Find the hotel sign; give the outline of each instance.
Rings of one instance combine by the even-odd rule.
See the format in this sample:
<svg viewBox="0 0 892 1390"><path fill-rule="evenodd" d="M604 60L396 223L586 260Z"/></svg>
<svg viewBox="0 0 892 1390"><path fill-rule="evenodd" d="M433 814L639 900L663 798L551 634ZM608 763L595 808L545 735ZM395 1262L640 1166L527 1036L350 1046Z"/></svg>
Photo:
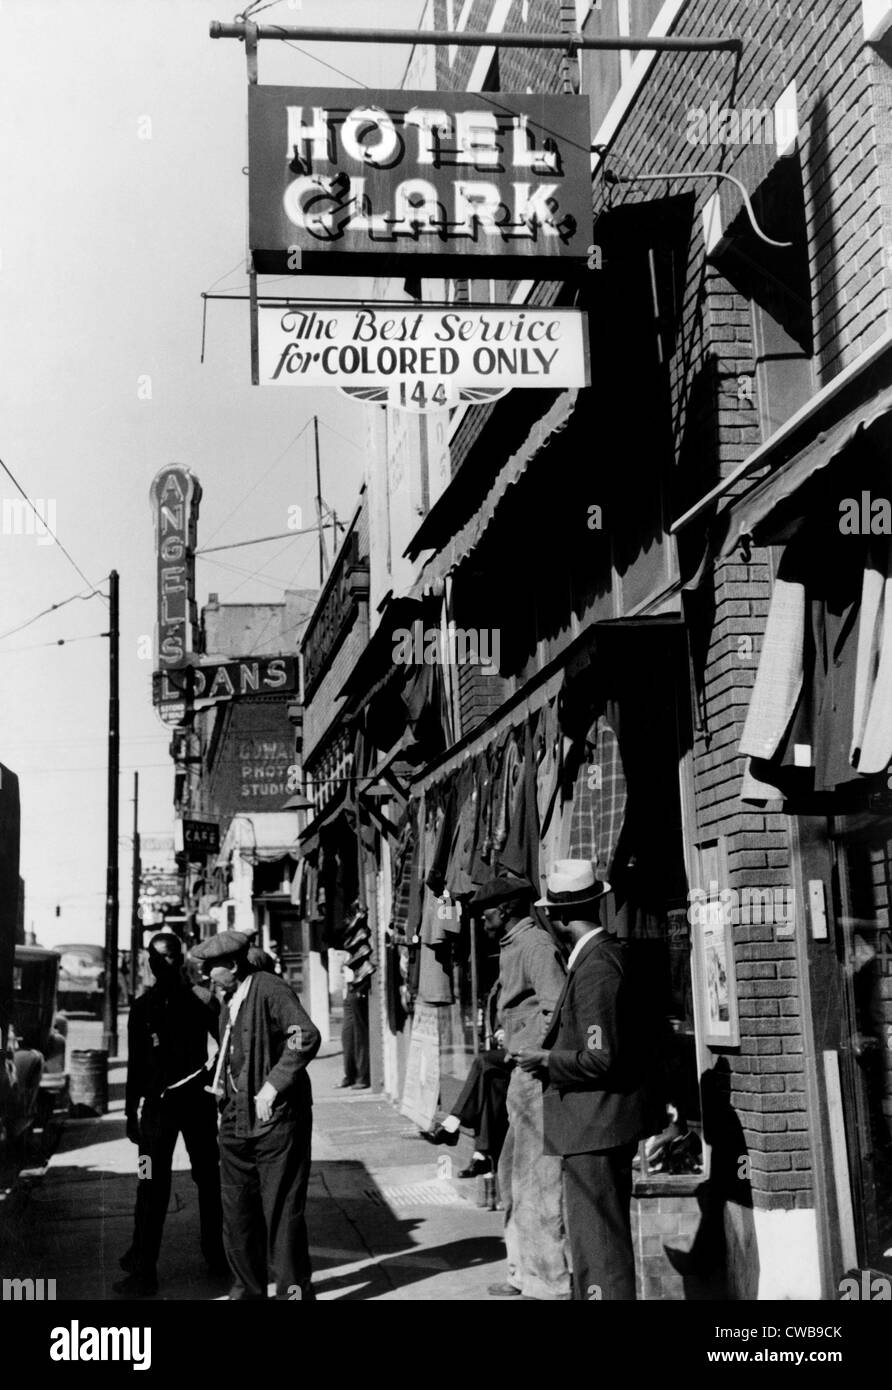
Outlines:
<svg viewBox="0 0 892 1390"><path fill-rule="evenodd" d="M313 89L255 85L249 87L249 239L257 272L303 271L352 274L380 273L382 256L397 254L405 272L405 256L425 256L424 274L458 273L456 265L474 256L488 258L487 276L497 270L492 258L505 261L505 273L518 274L546 262L553 273L557 262L583 261L591 240L590 114L587 96L554 95Z"/></svg>
<svg viewBox="0 0 892 1390"><path fill-rule="evenodd" d="M302 303L289 306L262 306L259 311L259 376L260 384L383 388L389 404L423 408L445 408L485 390L495 394L510 387L562 389L590 384L587 317L581 310L514 306L478 308L460 307L342 307Z"/></svg>

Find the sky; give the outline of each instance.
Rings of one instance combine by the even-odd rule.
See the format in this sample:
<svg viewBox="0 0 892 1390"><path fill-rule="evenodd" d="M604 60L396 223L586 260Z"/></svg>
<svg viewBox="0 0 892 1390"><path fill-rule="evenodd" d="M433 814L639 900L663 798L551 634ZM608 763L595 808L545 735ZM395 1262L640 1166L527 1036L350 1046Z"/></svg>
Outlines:
<svg viewBox="0 0 892 1390"><path fill-rule="evenodd" d="M314 516L311 415L319 415L323 495L341 517L350 517L362 478L365 408L334 390L277 390L250 386L247 304L209 304L205 361L201 365L201 291L243 291L246 286L246 73L242 44L208 38L209 21L233 17L217 0L0 0L0 458L27 494L39 502L70 558L34 534L0 534L0 761L20 777L26 922L43 945L104 938L108 669L108 605L99 597L76 598L120 572L121 631L120 939L129 942L133 771L140 771L140 829L147 834L173 830L169 735L150 705L152 661L145 651L155 623L153 529L147 494L155 472L173 460L190 467L202 483L199 547L286 531L293 505ZM275 601L285 587L311 587L318 581L316 538L310 535L198 559L198 605L215 591L222 602ZM284 85L401 86L408 48L312 43L311 53L342 70L342 76L282 42L260 45L260 81ZM424 0L276 0L258 22L417 27ZM364 286L345 279L327 287L335 294L359 294ZM10 477L0 471L0 500L18 496ZM30 623L38 612L67 600L62 608ZM326 288L317 280L303 282L304 294Z"/></svg>

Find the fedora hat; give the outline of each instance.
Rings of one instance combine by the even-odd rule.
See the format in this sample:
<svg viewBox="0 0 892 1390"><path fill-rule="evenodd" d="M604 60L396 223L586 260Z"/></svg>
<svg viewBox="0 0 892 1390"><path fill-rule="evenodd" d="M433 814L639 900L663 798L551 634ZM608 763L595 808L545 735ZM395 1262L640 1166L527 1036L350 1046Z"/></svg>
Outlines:
<svg viewBox="0 0 892 1390"><path fill-rule="evenodd" d="M608 881L597 879L592 861L577 859L564 859L555 861L547 877L545 895L536 901L535 906L545 908L581 908L596 902L612 890Z"/></svg>

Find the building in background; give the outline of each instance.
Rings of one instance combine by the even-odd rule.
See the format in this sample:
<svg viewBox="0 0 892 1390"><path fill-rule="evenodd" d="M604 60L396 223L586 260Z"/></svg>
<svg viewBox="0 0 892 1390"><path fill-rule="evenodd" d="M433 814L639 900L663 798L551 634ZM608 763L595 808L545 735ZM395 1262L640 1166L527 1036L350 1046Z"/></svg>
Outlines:
<svg viewBox="0 0 892 1390"><path fill-rule="evenodd" d="M200 658L194 665L166 674L167 689L182 690L189 710L173 733L171 748L175 766L175 809L181 825L183 847L177 856L182 885L187 940L198 940L226 927L243 931L279 960L284 974L308 1002L310 973L290 895L302 814L288 806L299 786L295 749L295 721L299 721L297 648L315 599L313 591L287 591L280 603L220 604L213 593L200 618Z"/></svg>

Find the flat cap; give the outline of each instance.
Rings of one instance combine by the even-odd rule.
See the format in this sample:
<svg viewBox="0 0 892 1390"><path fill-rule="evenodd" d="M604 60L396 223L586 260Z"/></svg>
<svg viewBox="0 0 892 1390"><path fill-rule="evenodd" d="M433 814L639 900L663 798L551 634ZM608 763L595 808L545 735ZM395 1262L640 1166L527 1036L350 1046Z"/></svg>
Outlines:
<svg viewBox="0 0 892 1390"><path fill-rule="evenodd" d="M213 961L219 958L236 956L246 953L250 944L249 938L243 933L232 930L224 930L200 943L192 949L191 954L192 958L201 961Z"/></svg>
<svg viewBox="0 0 892 1390"><path fill-rule="evenodd" d="M264 971L268 973L276 973L276 962L270 954L261 948L255 945L250 945L248 949L248 962L256 971Z"/></svg>
<svg viewBox="0 0 892 1390"><path fill-rule="evenodd" d="M505 874L498 874L478 888L471 900L470 906L482 908L494 906L501 902L520 897L532 898L536 891L532 884L526 879Z"/></svg>

